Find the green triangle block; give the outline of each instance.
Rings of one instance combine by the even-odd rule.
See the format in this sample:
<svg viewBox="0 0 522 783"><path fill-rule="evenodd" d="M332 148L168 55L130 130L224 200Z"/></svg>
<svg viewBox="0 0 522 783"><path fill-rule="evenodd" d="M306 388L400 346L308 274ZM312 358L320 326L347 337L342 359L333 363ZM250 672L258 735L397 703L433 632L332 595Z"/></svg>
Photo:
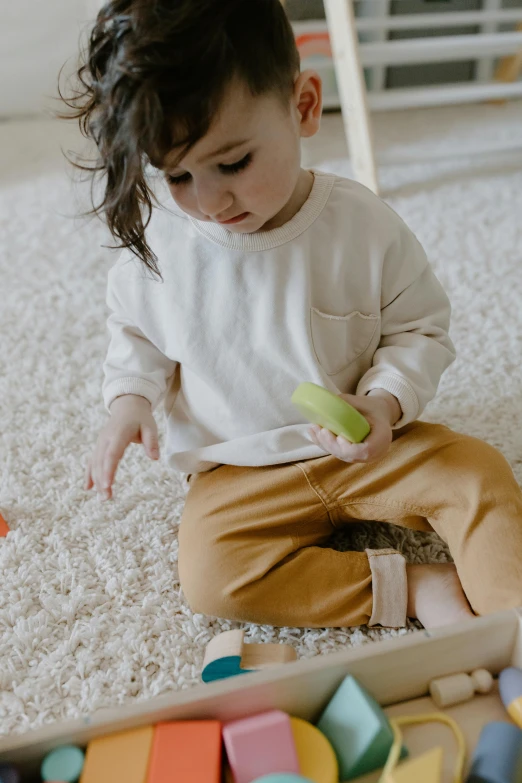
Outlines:
<svg viewBox="0 0 522 783"><path fill-rule="evenodd" d="M342 780L350 780L384 767L393 742L393 732L387 717L378 703L364 689L353 676L348 676L343 681L316 725L331 742L337 756ZM408 752L403 749L403 756Z"/></svg>

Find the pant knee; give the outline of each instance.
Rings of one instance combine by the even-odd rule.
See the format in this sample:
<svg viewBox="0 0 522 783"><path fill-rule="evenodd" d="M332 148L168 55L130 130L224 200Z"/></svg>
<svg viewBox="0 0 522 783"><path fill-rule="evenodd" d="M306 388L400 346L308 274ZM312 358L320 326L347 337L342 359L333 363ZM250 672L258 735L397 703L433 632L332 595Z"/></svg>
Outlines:
<svg viewBox="0 0 522 783"><path fill-rule="evenodd" d="M511 468L503 454L490 444L474 437L464 435L460 435L453 441L447 445L443 455L446 465L454 474L457 482L461 479L488 489L488 494L498 491L504 494L506 489L510 489L518 493L519 489Z"/></svg>
<svg viewBox="0 0 522 783"><path fill-rule="evenodd" d="M225 580L220 578L207 567L203 569L198 568L195 572L195 568L189 576L180 569L180 583L185 598L192 612L235 620L234 601L230 594L229 586Z"/></svg>
<svg viewBox="0 0 522 783"><path fill-rule="evenodd" d="M180 583L186 601L193 612L218 617L225 617L229 619L235 619L235 603L232 585L234 580L234 575L231 568L231 558L225 555L218 543L206 540L194 535L191 530L187 536L182 524L180 528L178 564Z"/></svg>

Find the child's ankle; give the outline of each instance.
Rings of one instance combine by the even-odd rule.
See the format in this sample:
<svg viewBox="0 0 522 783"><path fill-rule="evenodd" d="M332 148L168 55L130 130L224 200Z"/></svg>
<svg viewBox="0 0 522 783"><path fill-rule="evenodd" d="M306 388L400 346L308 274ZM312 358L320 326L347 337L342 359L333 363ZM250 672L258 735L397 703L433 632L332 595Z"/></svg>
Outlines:
<svg viewBox="0 0 522 783"><path fill-rule="evenodd" d="M408 589L408 600L407 613L408 617L417 619L427 628L433 628L451 624L473 618L474 616L463 590L455 566L449 563L437 564L407 565Z"/></svg>

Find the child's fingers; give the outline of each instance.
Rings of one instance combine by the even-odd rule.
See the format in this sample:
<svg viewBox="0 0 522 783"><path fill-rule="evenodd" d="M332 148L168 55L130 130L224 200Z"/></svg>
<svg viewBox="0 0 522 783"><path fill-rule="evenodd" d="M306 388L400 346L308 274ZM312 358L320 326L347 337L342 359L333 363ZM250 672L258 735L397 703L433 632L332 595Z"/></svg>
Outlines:
<svg viewBox="0 0 522 783"><path fill-rule="evenodd" d="M366 463L378 458L383 451L382 446L382 437L377 433L372 439L372 434L363 442L358 444L354 444L350 442L342 436L337 437L328 430L315 427L313 429L316 444L339 459L351 463Z"/></svg>
<svg viewBox="0 0 522 783"><path fill-rule="evenodd" d="M148 457L154 460L159 459L159 448L158 437L156 428L147 426L142 428L142 442Z"/></svg>
<svg viewBox="0 0 522 783"><path fill-rule="evenodd" d="M90 458L87 463L84 475L84 490L90 490L94 485L91 469L91 463Z"/></svg>
<svg viewBox="0 0 522 783"><path fill-rule="evenodd" d="M128 444L128 441L122 439L109 442L104 454L100 479L100 484L99 489L110 498L110 490L113 484L118 465L123 455Z"/></svg>

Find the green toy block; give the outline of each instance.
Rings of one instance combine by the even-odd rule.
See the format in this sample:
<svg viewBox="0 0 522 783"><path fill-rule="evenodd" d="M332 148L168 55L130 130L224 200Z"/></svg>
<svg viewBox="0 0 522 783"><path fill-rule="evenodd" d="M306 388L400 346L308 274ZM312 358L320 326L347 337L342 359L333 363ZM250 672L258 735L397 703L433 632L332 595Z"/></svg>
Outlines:
<svg viewBox="0 0 522 783"><path fill-rule="evenodd" d="M317 727L326 735L333 747L337 756L341 780L351 780L384 767L393 742L393 732L389 722L381 707L364 689L353 676L347 676L343 681L317 723ZM403 749L403 756L408 753Z"/></svg>
<svg viewBox="0 0 522 783"><path fill-rule="evenodd" d="M291 401L306 419L329 430L336 435L340 435L352 443L361 443L370 432L370 425L364 416L352 406L340 397L326 389L313 383L306 382L300 384L292 395Z"/></svg>

